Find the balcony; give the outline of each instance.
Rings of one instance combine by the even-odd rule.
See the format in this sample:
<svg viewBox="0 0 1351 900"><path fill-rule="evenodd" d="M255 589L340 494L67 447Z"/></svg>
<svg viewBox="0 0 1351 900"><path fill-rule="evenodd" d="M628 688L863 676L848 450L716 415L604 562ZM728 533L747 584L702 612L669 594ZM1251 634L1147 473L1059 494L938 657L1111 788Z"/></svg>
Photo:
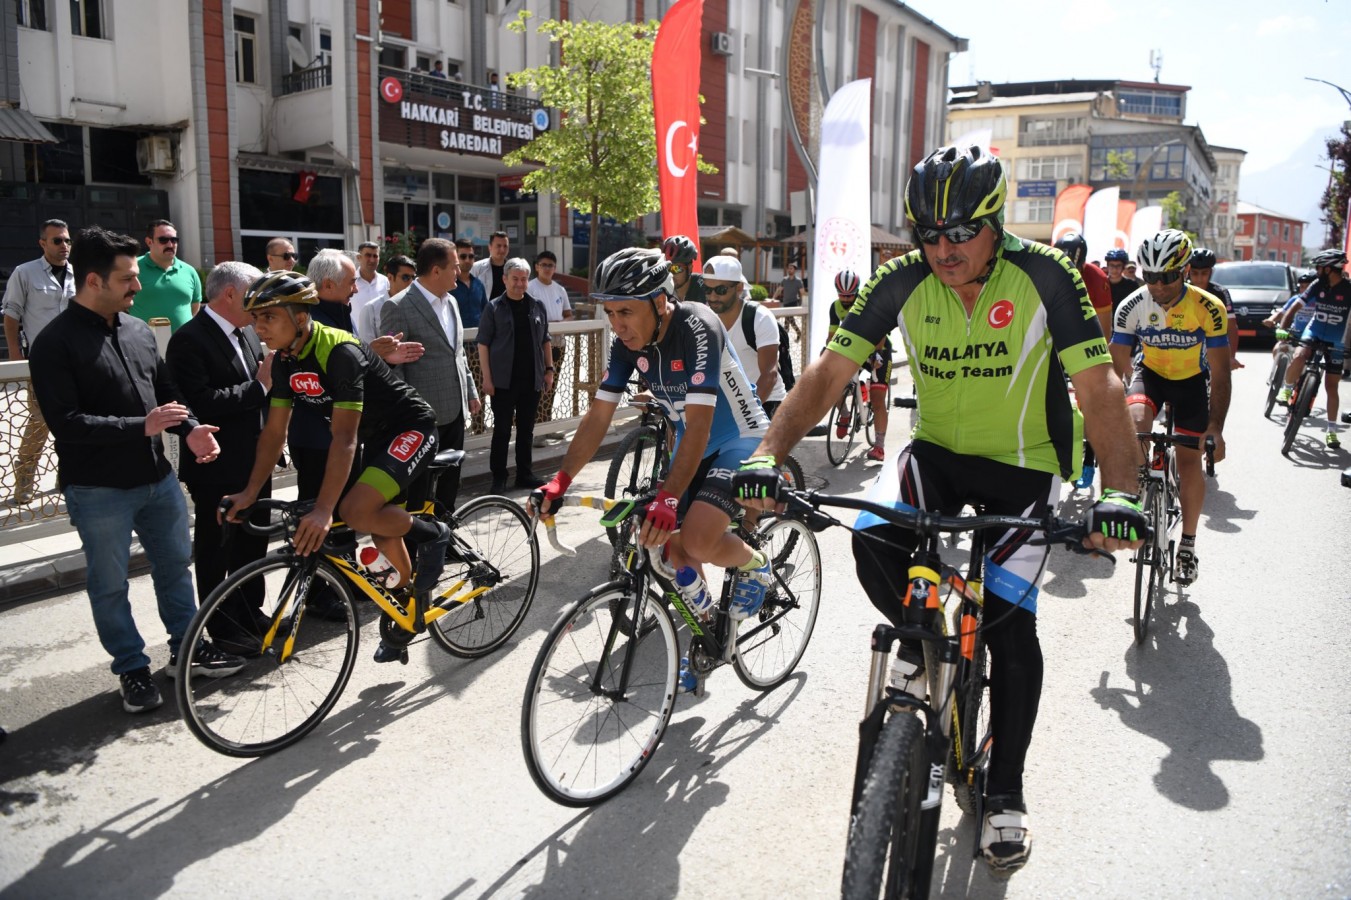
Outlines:
<svg viewBox="0 0 1351 900"><path fill-rule="evenodd" d="M332 68L330 64L323 64L299 70L283 75L281 79L280 95L285 96L323 88L330 87L332 82Z"/></svg>
<svg viewBox="0 0 1351 900"><path fill-rule="evenodd" d="M406 90L419 95L443 99L467 106L501 112L528 120L541 105L537 100L505 90L496 90L486 85L476 85L395 67L381 66L379 70L379 78L393 77L402 82ZM481 107L474 102L473 97L481 97Z"/></svg>

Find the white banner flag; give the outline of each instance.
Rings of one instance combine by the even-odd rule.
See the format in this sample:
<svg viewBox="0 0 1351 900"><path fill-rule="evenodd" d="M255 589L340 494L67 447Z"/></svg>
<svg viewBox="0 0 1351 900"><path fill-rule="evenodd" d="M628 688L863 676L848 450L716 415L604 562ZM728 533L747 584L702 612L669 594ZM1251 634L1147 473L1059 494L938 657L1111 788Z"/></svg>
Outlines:
<svg viewBox="0 0 1351 900"><path fill-rule="evenodd" d="M1131 259L1136 259L1136 254L1144 241L1162 229L1163 215L1163 209L1159 206L1148 206L1137 210L1132 219L1130 241L1126 249Z"/></svg>
<svg viewBox="0 0 1351 900"><path fill-rule="evenodd" d="M1087 260L1102 260L1105 253L1115 246L1120 188L1116 187L1095 191L1089 198L1084 209L1083 235L1087 243Z"/></svg>
<svg viewBox="0 0 1351 900"><path fill-rule="evenodd" d="M829 307L835 302L834 277L842 269L851 269L865 283L872 274L871 262L870 163L871 79L861 79L845 85L830 99L821 124L819 183L814 255L809 295L811 308L809 358L813 358L826 341Z"/></svg>

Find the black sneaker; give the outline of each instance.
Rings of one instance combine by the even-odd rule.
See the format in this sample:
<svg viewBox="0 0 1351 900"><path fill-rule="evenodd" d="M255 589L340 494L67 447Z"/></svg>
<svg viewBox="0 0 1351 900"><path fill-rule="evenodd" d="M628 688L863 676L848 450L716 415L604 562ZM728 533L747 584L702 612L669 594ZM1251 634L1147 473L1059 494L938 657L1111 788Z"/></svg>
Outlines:
<svg viewBox="0 0 1351 900"><path fill-rule="evenodd" d="M424 595L435 587L444 570L446 559L446 551L449 546L451 533L449 527L443 522L435 521L438 532L437 537L419 544L417 550L413 586L418 595Z"/></svg>
<svg viewBox="0 0 1351 900"><path fill-rule="evenodd" d="M225 653L218 649L210 641L202 640L191 664L191 670L194 676L217 678L234 675L244 667L246 661L239 656ZM164 672L170 677L175 679L179 672L178 654L172 654Z"/></svg>
<svg viewBox="0 0 1351 900"><path fill-rule="evenodd" d="M505 478L494 478L489 492L490 494L499 495L507 493L507 482Z"/></svg>
<svg viewBox="0 0 1351 900"><path fill-rule="evenodd" d="M306 616L313 616L324 621L337 622L345 622L349 619L347 605L334 595L334 589L324 584L320 589L307 599L305 605Z"/></svg>
<svg viewBox="0 0 1351 900"><path fill-rule="evenodd" d="M148 667L143 667L132 671L120 674L121 692L124 710L129 713L138 713L158 708L162 703L162 696L151 675Z"/></svg>
<svg viewBox="0 0 1351 900"><path fill-rule="evenodd" d="M523 476L518 476L515 481L515 487L522 489L533 490L544 486L548 481L538 478L532 474L528 474Z"/></svg>

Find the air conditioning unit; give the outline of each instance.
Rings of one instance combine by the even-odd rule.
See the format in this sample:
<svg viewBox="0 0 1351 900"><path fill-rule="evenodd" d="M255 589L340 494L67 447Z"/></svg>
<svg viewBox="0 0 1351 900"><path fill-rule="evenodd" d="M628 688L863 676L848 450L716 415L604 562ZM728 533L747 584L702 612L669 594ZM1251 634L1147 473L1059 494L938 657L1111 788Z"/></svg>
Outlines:
<svg viewBox="0 0 1351 900"><path fill-rule="evenodd" d="M724 56L732 56L732 44L731 35L725 32L716 32L711 34L711 49L716 54Z"/></svg>
<svg viewBox="0 0 1351 900"><path fill-rule="evenodd" d="M136 152L138 168L141 174L173 174L176 170L172 142L167 135L153 135L137 140Z"/></svg>

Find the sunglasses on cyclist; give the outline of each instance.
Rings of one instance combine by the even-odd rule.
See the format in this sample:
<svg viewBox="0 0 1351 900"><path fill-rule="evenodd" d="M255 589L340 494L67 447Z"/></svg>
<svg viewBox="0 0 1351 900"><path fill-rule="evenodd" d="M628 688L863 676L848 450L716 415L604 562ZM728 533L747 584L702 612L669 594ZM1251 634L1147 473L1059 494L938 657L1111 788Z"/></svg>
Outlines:
<svg viewBox="0 0 1351 900"><path fill-rule="evenodd" d="M977 236L986 223L983 219L942 228L915 225L915 231L918 238L923 244L934 245L939 243L940 237L945 237L950 243L959 244L968 242Z"/></svg>
<svg viewBox="0 0 1351 900"><path fill-rule="evenodd" d="M1143 271L1140 273L1141 277L1146 284L1172 284L1178 281L1182 276L1182 270L1177 270L1162 272L1155 272Z"/></svg>
<svg viewBox="0 0 1351 900"><path fill-rule="evenodd" d="M715 295L721 297L739 290L740 284L725 284L727 285L710 286L706 286L706 291Z"/></svg>

